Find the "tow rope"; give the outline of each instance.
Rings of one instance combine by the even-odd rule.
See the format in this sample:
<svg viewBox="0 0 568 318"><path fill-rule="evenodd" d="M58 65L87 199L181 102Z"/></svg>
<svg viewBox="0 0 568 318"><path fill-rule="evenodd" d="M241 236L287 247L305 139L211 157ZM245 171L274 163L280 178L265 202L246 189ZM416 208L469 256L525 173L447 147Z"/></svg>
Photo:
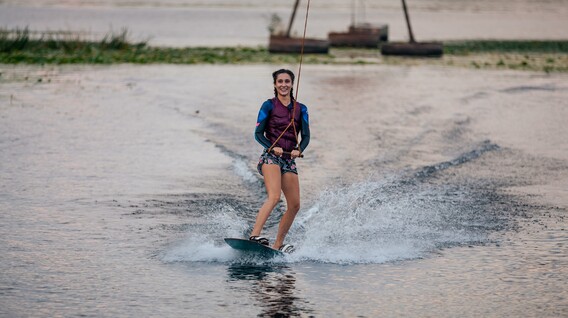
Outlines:
<svg viewBox="0 0 568 318"><path fill-rule="evenodd" d="M287 127L283 131L267 151L269 154L273 149L276 144L290 127L291 125L294 131L294 135L296 139L296 147L300 152L300 158L303 158L302 151L299 145L298 136L295 124L295 113L297 105L297 100L299 93L299 87L300 83L301 73L304 51L305 38L306 38L307 23L309 14L310 0L308 0L306 11L304 26L303 35L301 45L300 59L299 64L298 77L296 85L296 98L292 97L293 101L293 106L291 120ZM283 153L290 154L289 152L285 152Z"/></svg>

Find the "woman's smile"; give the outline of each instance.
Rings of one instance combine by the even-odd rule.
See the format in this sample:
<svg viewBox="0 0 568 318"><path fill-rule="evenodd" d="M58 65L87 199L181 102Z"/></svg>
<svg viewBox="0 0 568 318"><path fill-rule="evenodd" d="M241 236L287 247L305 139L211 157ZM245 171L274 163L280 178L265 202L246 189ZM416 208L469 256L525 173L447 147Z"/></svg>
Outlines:
<svg viewBox="0 0 568 318"><path fill-rule="evenodd" d="M277 89L279 94L285 96L289 94L291 89L292 81L289 75L287 74L280 74L277 79L275 85L276 89Z"/></svg>

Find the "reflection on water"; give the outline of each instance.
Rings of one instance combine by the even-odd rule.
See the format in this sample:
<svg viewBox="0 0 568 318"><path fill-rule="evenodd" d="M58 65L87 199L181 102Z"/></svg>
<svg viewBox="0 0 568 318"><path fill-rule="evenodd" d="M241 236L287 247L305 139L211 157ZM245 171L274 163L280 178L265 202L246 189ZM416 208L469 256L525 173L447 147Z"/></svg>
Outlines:
<svg viewBox="0 0 568 318"><path fill-rule="evenodd" d="M295 289L296 278L294 273L291 268L285 265L264 265L242 264L232 264L227 267L228 275L228 283L233 288L248 290L251 298L255 300L258 305L263 310L257 315L260 317L294 317L313 312L311 309L307 308L307 302L296 296Z"/></svg>

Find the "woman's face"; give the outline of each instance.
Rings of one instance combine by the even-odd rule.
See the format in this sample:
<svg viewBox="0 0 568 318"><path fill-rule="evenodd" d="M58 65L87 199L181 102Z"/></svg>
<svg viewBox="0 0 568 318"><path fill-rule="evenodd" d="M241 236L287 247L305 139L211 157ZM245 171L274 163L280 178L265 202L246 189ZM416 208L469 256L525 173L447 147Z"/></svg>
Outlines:
<svg viewBox="0 0 568 318"><path fill-rule="evenodd" d="M286 96L290 94L290 91L292 87L292 81L290 75L286 73L282 73L277 75L276 82L274 85L275 89L277 90L278 94L282 96Z"/></svg>

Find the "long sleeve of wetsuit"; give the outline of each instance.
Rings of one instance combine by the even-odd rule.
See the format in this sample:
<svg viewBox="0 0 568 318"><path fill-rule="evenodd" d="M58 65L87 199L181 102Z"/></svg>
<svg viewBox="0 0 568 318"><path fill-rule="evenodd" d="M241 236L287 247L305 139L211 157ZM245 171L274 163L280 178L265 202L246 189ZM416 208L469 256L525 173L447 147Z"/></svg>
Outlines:
<svg viewBox="0 0 568 318"><path fill-rule="evenodd" d="M273 108L273 103L269 100L264 102L259 111L257 121L254 135L257 142L258 142L266 149L271 148L272 144L266 137L264 133L267 125L269 115Z"/></svg>
<svg viewBox="0 0 568 318"><path fill-rule="evenodd" d="M304 152L309 143L310 139L309 119L307 107L305 105L301 105L301 141L299 146L301 152Z"/></svg>

